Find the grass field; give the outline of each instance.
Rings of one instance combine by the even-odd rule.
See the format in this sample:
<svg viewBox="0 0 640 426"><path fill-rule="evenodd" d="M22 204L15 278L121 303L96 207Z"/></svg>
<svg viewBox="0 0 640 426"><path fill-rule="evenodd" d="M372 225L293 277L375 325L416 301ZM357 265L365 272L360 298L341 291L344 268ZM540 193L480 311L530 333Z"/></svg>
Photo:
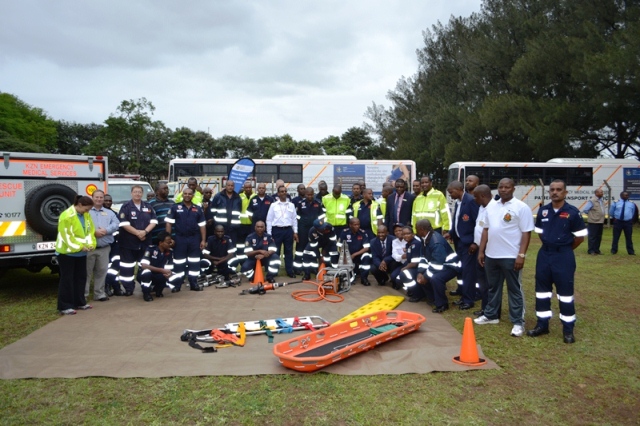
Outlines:
<svg viewBox="0 0 640 426"><path fill-rule="evenodd" d="M563 343L555 298L551 334L537 339L509 337L511 326L506 320L497 325L475 326L475 334L485 353L502 368L495 370L385 376L342 376L325 374L234 377L181 377L158 379L117 379L105 378L0 380L0 423L5 424L124 424L337 425L428 424L563 425L640 424L640 340L638 329L640 322L640 256L628 256L623 249L616 257L608 254L612 231L604 229L603 256L587 256L585 243L577 249L576 304L578 320L575 332L577 343L569 346ZM58 317L56 310L57 276L12 271L2 277L0 287L0 348L8 345ZM535 324L534 265L539 243L535 236L526 262L524 275L528 329ZM466 312L452 309L443 315L461 332ZM634 238L636 249L640 252L640 229L635 227Z"/></svg>

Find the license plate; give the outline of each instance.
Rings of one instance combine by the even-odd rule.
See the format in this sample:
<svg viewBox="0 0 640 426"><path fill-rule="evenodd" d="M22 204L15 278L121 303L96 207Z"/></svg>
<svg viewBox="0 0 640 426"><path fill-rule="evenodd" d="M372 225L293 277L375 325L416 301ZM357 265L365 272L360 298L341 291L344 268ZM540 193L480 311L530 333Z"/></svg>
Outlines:
<svg viewBox="0 0 640 426"><path fill-rule="evenodd" d="M56 246L56 243L54 242L44 242L40 243L37 243L36 248L38 250L54 250Z"/></svg>

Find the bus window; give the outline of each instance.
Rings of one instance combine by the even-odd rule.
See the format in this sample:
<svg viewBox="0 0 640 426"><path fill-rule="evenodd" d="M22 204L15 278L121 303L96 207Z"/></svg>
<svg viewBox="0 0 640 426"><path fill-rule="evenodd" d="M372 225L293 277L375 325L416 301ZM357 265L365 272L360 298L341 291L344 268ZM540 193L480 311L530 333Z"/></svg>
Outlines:
<svg viewBox="0 0 640 426"><path fill-rule="evenodd" d="M489 173L488 182L486 182L490 187L492 189L497 189L500 181L504 178L510 178L516 181L517 179L518 169L514 168L502 167L489 167L488 169ZM485 182L480 181L484 184Z"/></svg>
<svg viewBox="0 0 640 426"><path fill-rule="evenodd" d="M270 164L257 164L255 170L255 175L257 183L266 183L275 182L278 178L278 166Z"/></svg>
<svg viewBox="0 0 640 426"><path fill-rule="evenodd" d="M281 165L279 172L279 178L286 182L291 183L299 183L303 182L303 176L302 165Z"/></svg>
<svg viewBox="0 0 640 426"><path fill-rule="evenodd" d="M202 164L202 173L199 175L206 176L228 176L228 171L229 173L228 166L230 165L224 164Z"/></svg>
<svg viewBox="0 0 640 426"><path fill-rule="evenodd" d="M544 183L545 185L549 185L552 181L556 179L560 179L568 183L567 180L567 173L568 169L563 167L550 167L546 169Z"/></svg>
<svg viewBox="0 0 640 426"><path fill-rule="evenodd" d="M520 176L516 181L516 185L539 185L540 183L539 179L544 179L544 168L540 167L524 167L520 169Z"/></svg>
<svg viewBox="0 0 640 426"><path fill-rule="evenodd" d="M478 177L480 184L485 184L489 185L490 180L487 175L488 168L484 167L472 167L468 166L463 169L463 174L460 179L463 183L466 177L470 175L474 175Z"/></svg>
<svg viewBox="0 0 640 426"><path fill-rule="evenodd" d="M590 167L579 167L575 168L568 169L568 174L566 183L567 185L584 186L593 186L593 169Z"/></svg>
<svg viewBox="0 0 640 426"><path fill-rule="evenodd" d="M189 165L182 164L180 165L176 165L176 178L187 177L196 176L198 175L196 165L191 164Z"/></svg>
<svg viewBox="0 0 640 426"><path fill-rule="evenodd" d="M459 167L455 166L451 166L451 167L448 172L448 182L452 182L458 180L464 181L464 177L462 175L458 176L461 171L464 175L464 169L460 169Z"/></svg>

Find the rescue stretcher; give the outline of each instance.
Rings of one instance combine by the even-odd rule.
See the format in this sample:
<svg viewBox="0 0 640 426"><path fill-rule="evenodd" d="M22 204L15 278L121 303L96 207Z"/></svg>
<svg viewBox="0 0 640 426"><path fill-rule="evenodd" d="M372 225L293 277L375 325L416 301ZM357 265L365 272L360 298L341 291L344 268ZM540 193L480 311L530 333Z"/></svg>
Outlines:
<svg viewBox="0 0 640 426"><path fill-rule="evenodd" d="M357 354L373 349L379 345L417 330L426 319L421 314L397 310L387 310L366 315L302 335L274 345L274 354L284 367L298 371L312 372Z"/></svg>

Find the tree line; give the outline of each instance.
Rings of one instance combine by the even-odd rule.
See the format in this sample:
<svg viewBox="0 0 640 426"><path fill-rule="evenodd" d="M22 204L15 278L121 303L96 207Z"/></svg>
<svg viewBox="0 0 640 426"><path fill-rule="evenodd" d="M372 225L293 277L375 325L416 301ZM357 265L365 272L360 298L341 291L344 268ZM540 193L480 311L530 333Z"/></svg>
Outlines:
<svg viewBox="0 0 640 426"><path fill-rule="evenodd" d="M209 133L183 127L171 129L152 117L156 107L145 98L123 101L102 124L84 124L51 120L43 110L26 104L13 95L0 92L0 146L3 150L36 151L66 154L109 155L111 170L116 173L139 173L151 181L163 176L171 158L237 158L241 157L268 158L278 154L328 155L353 155L361 159L393 159L410 158L416 161L418 173L429 175L437 181L445 179L448 165L456 161L545 161L554 157L640 157L640 2L636 0L484 0L480 11L468 17L452 17L447 24L438 23L424 33L424 45L417 50L418 70L413 76L401 78L388 94L389 106L373 103L364 114L369 121L359 127L352 127L340 136L329 136L319 141L295 140L288 134L255 139L241 136L212 137Z"/></svg>

